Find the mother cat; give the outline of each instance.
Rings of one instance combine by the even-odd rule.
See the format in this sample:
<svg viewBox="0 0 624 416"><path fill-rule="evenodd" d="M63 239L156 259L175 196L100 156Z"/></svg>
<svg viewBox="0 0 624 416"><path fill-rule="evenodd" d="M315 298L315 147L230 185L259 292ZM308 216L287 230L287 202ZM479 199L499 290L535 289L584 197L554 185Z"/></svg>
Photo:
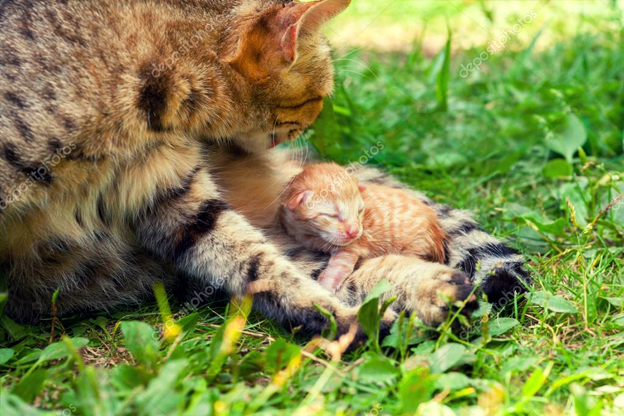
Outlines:
<svg viewBox="0 0 624 416"><path fill-rule="evenodd" d="M260 153L274 144L295 138L315 120L334 85L329 49L319 33L319 26L346 8L350 0L325 0L303 3L280 0L67 0L63 1L9 0L0 5L0 257L10 294L4 311L19 322L34 322L51 312L51 294L58 289L57 310L60 315L86 310L107 310L149 297L154 281L161 280L171 289L196 283L217 287L229 294L244 294L250 283L265 288L253 298L255 307L267 316L317 334L328 322L314 307L315 303L334 313L342 332L356 320L357 304L382 277L392 282L398 299L394 308L414 311L427 323L434 324L444 320L448 311L439 293L456 300L465 300L473 288L467 277L484 277L482 288L494 301L518 289L525 274L520 256L481 230L465 213L436 205L444 230L451 238L446 259L449 266L392 256L365 261L343 291L333 296L308 276L319 272L325 259L288 245L283 236L271 237L250 223L237 195L248 189L257 204L269 195L269 181L287 179L289 162L275 153ZM359 171L362 180L387 181L378 171ZM388 312L382 325L387 329L395 315Z"/></svg>

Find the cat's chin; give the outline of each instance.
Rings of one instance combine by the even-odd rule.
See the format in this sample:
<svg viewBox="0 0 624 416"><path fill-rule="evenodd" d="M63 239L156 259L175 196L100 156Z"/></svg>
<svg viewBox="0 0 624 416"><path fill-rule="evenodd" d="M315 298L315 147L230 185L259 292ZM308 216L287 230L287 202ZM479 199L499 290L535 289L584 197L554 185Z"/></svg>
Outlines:
<svg viewBox="0 0 624 416"><path fill-rule="evenodd" d="M236 144L245 151L253 154L260 153L273 148L280 144L291 141L299 137L299 134L293 134L293 130L283 129L277 129L276 131L271 133L261 132L248 134L236 139Z"/></svg>
<svg viewBox="0 0 624 416"><path fill-rule="evenodd" d="M270 135L265 134L258 134L248 135L237 140L236 139L236 144L242 149L246 152L253 154L261 153L273 147L272 142Z"/></svg>

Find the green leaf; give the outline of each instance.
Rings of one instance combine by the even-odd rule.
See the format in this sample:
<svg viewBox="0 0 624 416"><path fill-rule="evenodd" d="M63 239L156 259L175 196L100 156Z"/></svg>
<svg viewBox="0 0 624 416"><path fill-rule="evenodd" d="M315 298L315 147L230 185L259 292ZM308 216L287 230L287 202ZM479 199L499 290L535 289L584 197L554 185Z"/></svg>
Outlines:
<svg viewBox="0 0 624 416"><path fill-rule="evenodd" d="M559 296L550 293L545 291L540 291L533 293L530 297L531 302L538 305L543 307L551 311L561 313L572 313L574 314L579 312L577 307L571 302Z"/></svg>
<svg viewBox="0 0 624 416"><path fill-rule="evenodd" d="M16 395L23 399L26 402L32 402L34 398L38 395L47 377L47 370L40 369L34 371L22 378L18 384L11 390L11 393Z"/></svg>
<svg viewBox="0 0 624 416"><path fill-rule="evenodd" d="M548 162L544 167L542 171L545 177L555 178L558 177L566 177L571 176L573 169L572 165L563 159L555 159Z"/></svg>
<svg viewBox="0 0 624 416"><path fill-rule="evenodd" d="M238 367L239 374L244 378L248 378L259 372L263 370L266 364L266 361L263 355L258 351L251 351L247 353L241 361Z"/></svg>
<svg viewBox="0 0 624 416"><path fill-rule="evenodd" d="M379 298L385 293L392 289L392 284L386 280L381 280L369 293L363 303L364 304Z"/></svg>
<svg viewBox="0 0 624 416"><path fill-rule="evenodd" d="M181 326L183 331L185 332L189 332L195 329L196 326L199 321L200 317L200 315L196 312L194 312L182 318L177 321L177 324Z"/></svg>
<svg viewBox="0 0 624 416"><path fill-rule="evenodd" d="M330 323L329 327L324 329L321 335L325 338L330 340L334 340L337 334L337 324L336 320L334 316L331 312L316 304L313 306L324 316L328 319Z"/></svg>
<svg viewBox="0 0 624 416"><path fill-rule="evenodd" d="M541 388L544 384L546 380L543 370L538 368L531 375L526 381L522 389L522 395L527 398L533 397Z"/></svg>
<svg viewBox="0 0 624 416"><path fill-rule="evenodd" d="M10 360L14 355L14 351L12 349L8 348L3 348L1 349L0 350L0 365L4 364Z"/></svg>
<svg viewBox="0 0 624 416"><path fill-rule="evenodd" d="M504 361L501 370L501 376L505 376L509 373L525 373L529 369L533 367L538 362L538 358L534 356L519 356L517 357L511 357Z"/></svg>
<svg viewBox="0 0 624 416"><path fill-rule="evenodd" d="M600 297L605 300L609 303L617 308L621 308L623 304L624 298L620 297Z"/></svg>
<svg viewBox="0 0 624 416"><path fill-rule="evenodd" d="M495 336L500 335L508 331L512 328L518 325L520 323L516 319L510 318L497 318L491 321L490 321L488 326L489 332L491 336Z"/></svg>
<svg viewBox="0 0 624 416"><path fill-rule="evenodd" d="M571 384L570 389L574 398L574 405L577 415L582 416L597 416L601 415L602 405L602 401L597 401L588 395L587 391L582 385L576 384Z"/></svg>
<svg viewBox="0 0 624 416"><path fill-rule="evenodd" d="M401 381L399 385L399 396L401 400L401 414L414 414L418 408L420 404L429 401L435 388L435 385L428 369L423 367L419 367L410 371Z"/></svg>
<svg viewBox="0 0 624 416"><path fill-rule="evenodd" d="M552 368L554 363L550 362L546 367L545 371L540 368L536 369L526 381L523 386L522 391L522 396L526 399L533 397L542 387L545 383Z"/></svg>
<svg viewBox="0 0 624 416"><path fill-rule="evenodd" d="M431 358L431 369L432 373L443 373L461 361L467 349L464 345L453 343L447 343L435 352Z"/></svg>
<svg viewBox="0 0 624 416"><path fill-rule="evenodd" d="M397 349L402 348L400 347L416 344L423 345L422 343L428 339L428 335L420 333L414 330L413 322L408 319L403 320L403 325L399 326L402 320L397 319L392 326L389 334L383 339L382 346L385 347L391 347Z"/></svg>
<svg viewBox="0 0 624 416"><path fill-rule="evenodd" d="M573 156L578 149L579 148L584 145L587 140L587 133L582 121L573 113L571 113L566 115L564 122L553 131L546 141L546 146L551 150L565 157L568 162L572 164Z"/></svg>
<svg viewBox="0 0 624 416"><path fill-rule="evenodd" d="M39 361L43 361L56 360L64 358L70 355L71 353L64 342L58 342L49 345L43 350L39 358ZM72 344L75 349L78 350L86 346L89 342L89 340L85 338L73 338L69 340Z"/></svg>
<svg viewBox="0 0 624 416"><path fill-rule="evenodd" d="M446 388L450 389L451 391L455 390L459 390L464 388L470 385L470 380L465 374L456 372L449 372L451 373L441 374L435 383L437 388L442 390Z"/></svg>
<svg viewBox="0 0 624 416"><path fill-rule="evenodd" d="M532 225L536 228L543 233L552 235L557 236L565 236L565 229L569 222L564 218L558 218L557 220L550 222L542 222L534 217L530 216L525 216L523 218L527 224Z"/></svg>
<svg viewBox="0 0 624 416"><path fill-rule="evenodd" d="M557 296L554 296L549 299L548 304L548 309L554 312L565 313L570 313L575 314L579 312L576 306L571 302L561 297Z"/></svg>
<svg viewBox="0 0 624 416"><path fill-rule="evenodd" d="M228 356L226 352L222 351L222 346L224 342L225 331L228 323L226 320L218 329L212 338L208 352L208 355L211 361L207 372L210 379L216 377L225 363Z"/></svg>
<svg viewBox="0 0 624 416"><path fill-rule="evenodd" d="M378 333L382 315L380 314L379 299L383 294L391 289L392 285L387 280L381 280L370 292L363 303L358 312L358 318L363 330L370 340L378 347Z"/></svg>
<svg viewBox="0 0 624 416"><path fill-rule="evenodd" d="M283 339L280 338L275 341L265 351L266 363L265 370L273 374L274 374L284 369L290 361L301 354L301 350L299 346L288 343Z"/></svg>
<svg viewBox="0 0 624 416"><path fill-rule="evenodd" d="M451 33L449 28L448 33L447 42L442 52L443 54L443 62L441 68L437 74L436 81L436 93L439 109L442 111L448 111L448 94L450 75L450 65L451 43Z"/></svg>
<svg viewBox="0 0 624 416"><path fill-rule="evenodd" d="M9 317L2 313L0 313L0 327L4 328L12 339L17 340L21 339L26 336L30 333L32 333L32 327L21 325L10 319Z"/></svg>
<svg viewBox="0 0 624 416"><path fill-rule="evenodd" d="M159 349L159 344L156 333L148 324L137 321L125 321L121 323L121 327L125 340L125 345L136 361L149 367L154 367L158 359Z"/></svg>
<svg viewBox="0 0 624 416"><path fill-rule="evenodd" d="M29 404L24 403L20 397L12 394L3 387L0 387L0 406L2 416L38 416L42 414L42 412Z"/></svg>
<svg viewBox="0 0 624 416"><path fill-rule="evenodd" d="M110 415L119 414L117 410L120 402L114 399L114 395L108 381L108 373L99 370L93 367L86 367L84 371L76 378L76 397L78 400L72 402L78 409L77 414L88 416Z"/></svg>
<svg viewBox="0 0 624 416"><path fill-rule="evenodd" d="M487 302L479 301L478 304L478 309L473 312L471 316L475 319L480 318L487 314L490 314L493 308L493 304Z"/></svg>
<svg viewBox="0 0 624 416"><path fill-rule="evenodd" d="M111 370L111 383L120 391L130 392L136 388L147 383L150 377L146 373L141 371L138 367L121 364Z"/></svg>
<svg viewBox="0 0 624 416"><path fill-rule="evenodd" d="M358 380L366 383L385 384L392 382L401 373L393 364L391 360L383 356L374 356L359 367L358 372Z"/></svg>
<svg viewBox="0 0 624 416"><path fill-rule="evenodd" d="M187 368L187 360L173 360L166 363L162 368L157 377L150 381L146 390L137 396L136 402L140 410L139 415L148 415L161 414L166 415L174 413L178 405L183 398L181 394L176 389L177 382Z"/></svg>

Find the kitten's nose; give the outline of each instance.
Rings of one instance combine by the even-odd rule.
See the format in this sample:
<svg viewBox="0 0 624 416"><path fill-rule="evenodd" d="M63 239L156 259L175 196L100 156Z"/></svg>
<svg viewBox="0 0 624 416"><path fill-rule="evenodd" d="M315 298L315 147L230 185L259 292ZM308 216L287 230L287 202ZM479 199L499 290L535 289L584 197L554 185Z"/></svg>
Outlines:
<svg viewBox="0 0 624 416"><path fill-rule="evenodd" d="M358 235L359 231L359 227L357 225L353 224L348 224L346 225L345 226L345 232L349 237L350 238L354 238Z"/></svg>

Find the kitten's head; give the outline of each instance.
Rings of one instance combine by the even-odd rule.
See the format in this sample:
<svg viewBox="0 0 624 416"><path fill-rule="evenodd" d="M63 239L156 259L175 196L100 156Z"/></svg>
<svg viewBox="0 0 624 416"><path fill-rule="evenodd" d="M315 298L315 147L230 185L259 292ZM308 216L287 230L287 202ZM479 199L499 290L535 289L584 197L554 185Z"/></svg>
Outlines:
<svg viewBox="0 0 624 416"><path fill-rule="evenodd" d="M292 230L296 230L299 236L317 237L334 246L345 246L351 243L361 236L363 232L362 220L365 208L361 193L365 188L343 168L335 164L319 164L308 166L298 175L294 179L282 196L282 218L286 226Z"/></svg>
<svg viewBox="0 0 624 416"><path fill-rule="evenodd" d="M330 51L327 43L320 33L321 25L343 11L349 4L351 0L321 0L309 2L282 0L249 0L243 2L234 11L236 27L228 37L221 55L223 62L228 64L245 79L250 88L250 103L254 115L247 121L247 130L241 136L239 145L248 151L255 152L269 148L279 143L297 138L321 113L324 98L333 92L333 69Z"/></svg>

